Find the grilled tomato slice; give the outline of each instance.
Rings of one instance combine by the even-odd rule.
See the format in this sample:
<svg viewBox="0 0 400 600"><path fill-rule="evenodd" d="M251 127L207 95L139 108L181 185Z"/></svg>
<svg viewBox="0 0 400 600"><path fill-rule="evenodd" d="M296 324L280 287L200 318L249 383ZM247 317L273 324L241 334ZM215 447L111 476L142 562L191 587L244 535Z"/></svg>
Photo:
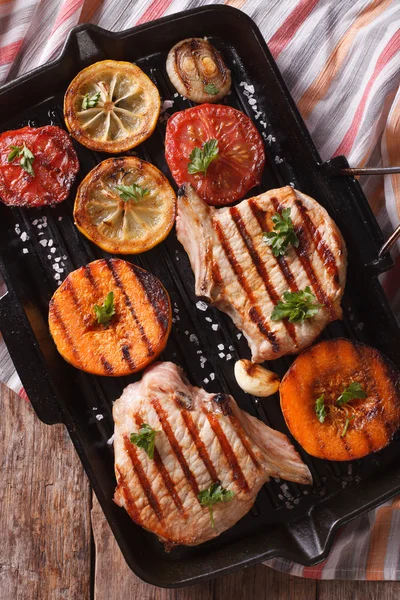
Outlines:
<svg viewBox="0 0 400 600"><path fill-rule="evenodd" d="M174 223L176 210L176 198L175 193L165 176L154 166L136 157L109 158L95 167L85 178L79 186L74 207L74 216L77 227L86 237L106 251L119 254L133 254L146 251L158 244L168 235Z"/></svg>
<svg viewBox="0 0 400 600"><path fill-rule="evenodd" d="M135 265L120 259L99 259L70 273L51 298L49 309L49 321L50 331L58 350L65 360L80 369L93 374L108 376L121 376L131 374L144 368L158 356L165 346L170 332L172 319L169 296L162 284L156 277Z"/></svg>
<svg viewBox="0 0 400 600"><path fill-rule="evenodd" d="M165 149L167 163L177 184L191 183L200 197L209 204L219 206L231 203L241 198L252 188L260 182L265 160L264 145L260 135L250 119L243 113L229 106L204 104L174 114L167 122Z"/></svg>
<svg viewBox="0 0 400 600"><path fill-rule="evenodd" d="M79 168L78 157L68 134L57 126L46 126L38 128L30 127L5 132L0 135L0 199L9 206L20 206L37 207L57 204L66 199Z"/></svg>
<svg viewBox="0 0 400 600"><path fill-rule="evenodd" d="M346 339L337 339L322 342L304 351L294 362L284 377L280 386L281 407L288 427L301 446L310 454L319 458L337 461L357 459L379 450L387 445L400 425L400 375L388 361L375 349L366 345Z"/></svg>
<svg viewBox="0 0 400 600"><path fill-rule="evenodd" d="M78 141L92 150L113 153L120 153L135 147L151 135L156 125L160 110L160 98L157 88L139 67L129 62L106 60L96 63L84 69L73 79L66 92L64 102L64 118L69 131Z"/></svg>

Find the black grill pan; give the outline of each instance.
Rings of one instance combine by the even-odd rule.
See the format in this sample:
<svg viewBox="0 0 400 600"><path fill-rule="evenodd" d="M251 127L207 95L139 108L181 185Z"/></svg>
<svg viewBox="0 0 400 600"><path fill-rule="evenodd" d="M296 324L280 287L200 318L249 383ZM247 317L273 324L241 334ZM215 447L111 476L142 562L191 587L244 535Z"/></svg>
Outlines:
<svg viewBox="0 0 400 600"><path fill-rule="evenodd" d="M299 450L313 473L313 488L277 481L266 484L259 494L253 510L234 527L213 541L194 548L178 548L167 554L155 537L134 524L112 500L115 485L112 445L107 443L113 432L111 405L131 378L97 378L74 369L61 359L49 335L47 323L48 302L57 285L69 271L105 254L80 235L71 220L75 187L67 201L54 208L16 210L0 205L0 267L9 291L0 301L0 327L19 374L39 418L44 422L65 424L129 566L143 579L157 586L176 587L214 577L279 555L310 566L327 557L337 527L400 492L399 439L395 439L387 449L363 460L340 464L312 459ZM390 258L377 259L383 237L357 181L349 177L335 177L319 156L256 25L240 11L224 6L206 6L115 34L87 24L73 29L59 58L0 89L1 130L52 123L64 127L61 99L70 81L84 66L105 58L134 61L155 81L164 100L175 100L168 113L188 107L190 103L174 93L165 71L166 52L178 41L189 36L207 36L219 48L232 71L233 88L226 102L250 115L263 136L268 157L262 184L252 194L289 183L320 201L342 230L349 252L348 282L343 302L345 320L329 325L321 338L350 337L378 347L400 368L400 333L376 276L391 265ZM275 428L287 433L277 398L260 401L240 391L233 377L234 360L249 356L249 348L228 317L212 308L205 308L194 295L194 278L186 255L172 232L165 242L145 254L128 258L158 276L169 292L174 310L173 330L162 358L182 365L193 383L212 391L230 391L242 407ZM151 138L138 148L138 155L154 163L169 177L163 153L166 113ZM106 155L96 154L76 144L81 166L78 181ZM282 376L293 359L285 358L273 362L273 369Z"/></svg>

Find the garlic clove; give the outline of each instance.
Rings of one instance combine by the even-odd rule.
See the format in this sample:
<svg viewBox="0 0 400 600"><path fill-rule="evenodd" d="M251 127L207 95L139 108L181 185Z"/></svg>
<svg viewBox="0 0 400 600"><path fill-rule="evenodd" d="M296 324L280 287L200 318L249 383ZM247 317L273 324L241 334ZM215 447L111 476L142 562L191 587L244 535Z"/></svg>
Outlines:
<svg viewBox="0 0 400 600"><path fill-rule="evenodd" d="M245 359L241 359L235 363L234 370L235 375L238 385L246 392L253 395L261 397L267 397L277 392L279 387L280 382L279 378L275 373L264 368L257 364Z"/></svg>

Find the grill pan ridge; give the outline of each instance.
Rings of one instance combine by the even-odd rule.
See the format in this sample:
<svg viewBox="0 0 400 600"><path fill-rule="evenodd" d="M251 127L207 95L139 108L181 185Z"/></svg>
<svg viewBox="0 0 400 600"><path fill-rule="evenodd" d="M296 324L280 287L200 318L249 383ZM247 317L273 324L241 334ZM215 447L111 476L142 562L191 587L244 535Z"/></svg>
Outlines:
<svg viewBox="0 0 400 600"><path fill-rule="evenodd" d="M366 459L340 464L310 458L296 445L314 476L312 488L273 480L262 488L252 511L233 528L216 539L194 548L177 548L166 554L155 537L134 524L125 512L112 502L115 485L112 445L107 442L113 434L112 402L119 397L126 384L141 377L101 378L78 371L66 363L57 352L47 329L48 302L57 286L70 271L107 254L87 241L73 225L72 208L77 185L91 168L109 155L92 152L74 142L82 168L68 200L52 209L13 209L0 205L0 268L9 291L0 300L0 328L26 391L39 418L45 422L65 424L129 566L141 579L162 587L178 587L230 572L278 555L310 566L327 557L335 531L344 523L400 492L399 437L386 449ZM400 368L400 332L376 276L391 263L377 261L383 237L357 181L328 175L260 33L250 18L232 7L208 6L167 17L120 33L112 33L91 25L80 25L71 32L59 58L0 89L1 130L52 124L65 128L62 113L63 93L74 76L89 63L108 58L135 61L158 86L163 100L174 100L174 105L162 114L154 135L133 152L157 166L172 180L163 156L166 116L192 105L176 93L165 72L166 53L181 38L206 35L222 53L232 73L232 92L224 101L249 115L264 137L267 160L262 183L247 196L289 183L315 198L327 209L343 233L349 252L348 281L343 301L344 321L330 324L320 339L344 336L376 346ZM161 245L144 254L127 258L158 276L170 294L174 321L167 347L160 358L181 364L192 383L213 391L231 392L241 407L273 427L287 433L277 397L259 400L242 392L234 380L233 365L238 358L249 358L248 345L228 317L194 297L194 279L187 256L173 232ZM285 357L269 364L281 377L294 358Z"/></svg>

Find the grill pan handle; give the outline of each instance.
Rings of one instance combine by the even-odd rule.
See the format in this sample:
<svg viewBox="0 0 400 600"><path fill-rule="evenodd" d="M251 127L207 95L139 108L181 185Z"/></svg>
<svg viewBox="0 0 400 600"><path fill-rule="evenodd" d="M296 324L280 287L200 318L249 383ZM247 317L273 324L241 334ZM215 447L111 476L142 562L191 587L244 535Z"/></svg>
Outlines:
<svg viewBox="0 0 400 600"><path fill-rule="evenodd" d="M325 162L322 166L326 174L334 176L346 176L381 175L390 175L400 173L400 166L365 168L353 168L349 167L346 158L343 156L339 156ZM390 264L392 261L388 253L400 237L400 223L394 231L378 251L378 258L375 266L380 265L379 270L386 270L383 263L387 263L389 269L392 265Z"/></svg>
<svg viewBox="0 0 400 600"><path fill-rule="evenodd" d="M56 403L54 392L48 378L43 357L25 311L12 290L8 289L0 298L0 330L25 390L36 413L40 420L47 424L54 424L63 422Z"/></svg>

